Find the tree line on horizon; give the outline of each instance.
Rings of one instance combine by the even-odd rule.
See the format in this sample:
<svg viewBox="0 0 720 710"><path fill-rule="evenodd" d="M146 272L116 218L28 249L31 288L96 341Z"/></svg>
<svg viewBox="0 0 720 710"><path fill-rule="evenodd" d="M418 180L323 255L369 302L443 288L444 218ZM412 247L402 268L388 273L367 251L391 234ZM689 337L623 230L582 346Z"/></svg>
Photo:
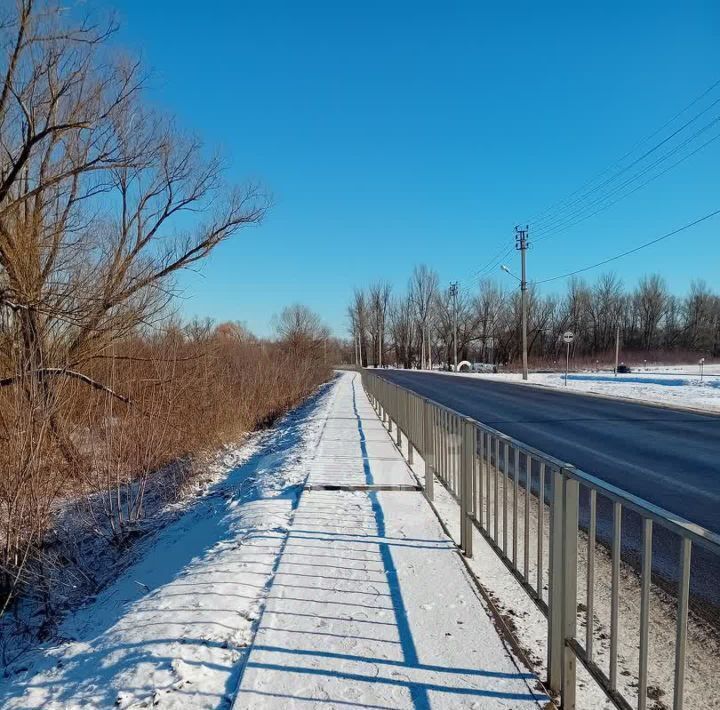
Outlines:
<svg viewBox="0 0 720 710"><path fill-rule="evenodd" d="M714 358L720 357L720 296L701 280L693 281L686 295L672 295L660 274L644 275L633 288L627 288L615 273L605 273L591 283L579 278L570 279L563 294L543 294L532 284L528 285L528 356L534 367L551 367L566 358L562 334L569 330L575 334L570 356L576 364L608 364L613 362L618 329L623 360L628 362L657 361L684 361L701 357ZM393 365L411 369L453 364L455 323L457 319L457 359L514 367L521 361L521 300L519 287L505 288L492 279L481 280L472 288L459 290L455 298L451 289L441 287L437 272L425 265L415 266L404 290L396 289L383 279L356 290L347 309L351 342L345 358L356 363L360 352L364 366Z"/></svg>

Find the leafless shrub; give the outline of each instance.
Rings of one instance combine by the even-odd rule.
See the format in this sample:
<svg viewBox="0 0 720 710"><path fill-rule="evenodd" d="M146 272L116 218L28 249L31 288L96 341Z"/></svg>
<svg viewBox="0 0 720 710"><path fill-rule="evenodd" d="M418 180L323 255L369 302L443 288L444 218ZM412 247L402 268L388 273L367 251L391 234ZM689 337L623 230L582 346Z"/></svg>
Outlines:
<svg viewBox="0 0 720 710"><path fill-rule="evenodd" d="M45 1L18 0L0 20L0 617L19 591L31 587L39 597L66 563L67 551L55 553L48 534L63 502L85 499L89 524L98 536L119 547L127 543L145 514L149 482L168 467L271 421L309 393L328 374L324 364L327 334L312 315L307 332L284 333L279 343L260 343L234 324L195 323L185 328L167 319L177 272L200 262L220 243L263 218L269 198L256 185L227 186L220 157L208 157L198 138L181 134L172 121L146 108L141 66L116 53L107 41L115 30L113 19L94 19ZM310 317L309 311L294 306L296 315Z"/></svg>

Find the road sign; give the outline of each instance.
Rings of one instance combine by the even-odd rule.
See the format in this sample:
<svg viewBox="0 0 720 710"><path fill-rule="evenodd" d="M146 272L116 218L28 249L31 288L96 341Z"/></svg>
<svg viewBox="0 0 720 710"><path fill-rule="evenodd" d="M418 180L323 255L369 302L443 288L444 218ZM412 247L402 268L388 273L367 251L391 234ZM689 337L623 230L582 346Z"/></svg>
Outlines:
<svg viewBox="0 0 720 710"><path fill-rule="evenodd" d="M566 351L566 362L565 381L564 383L567 387L569 364L569 357L570 345L574 339L574 333L571 331L565 331L562 335L563 341L567 346Z"/></svg>

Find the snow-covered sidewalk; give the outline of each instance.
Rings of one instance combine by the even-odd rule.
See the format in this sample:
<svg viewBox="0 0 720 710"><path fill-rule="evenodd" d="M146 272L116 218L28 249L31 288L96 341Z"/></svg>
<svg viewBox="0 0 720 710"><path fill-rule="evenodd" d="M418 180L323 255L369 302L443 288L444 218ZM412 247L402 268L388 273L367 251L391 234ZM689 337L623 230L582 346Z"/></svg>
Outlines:
<svg viewBox="0 0 720 710"><path fill-rule="evenodd" d="M355 375L343 375L309 475L308 488L302 495L241 680L234 708L436 708L541 707L548 699L535 689L535 677L515 660L499 636L460 559L453 543L448 539L421 493L411 489L413 476L374 413ZM321 490L324 481L329 488L364 485L366 490ZM389 485L403 486L403 490L377 490Z"/></svg>
<svg viewBox="0 0 720 710"><path fill-rule="evenodd" d="M492 708L541 707L548 699L537 689L535 676L522 666L502 642L452 542L448 539L424 498L413 475L370 406L356 374L346 373L273 428L228 454L213 473L216 482L171 523L138 546L135 563L85 607L68 616L59 628L60 637L13 662L0 680L0 707L7 708L252 708Z"/></svg>

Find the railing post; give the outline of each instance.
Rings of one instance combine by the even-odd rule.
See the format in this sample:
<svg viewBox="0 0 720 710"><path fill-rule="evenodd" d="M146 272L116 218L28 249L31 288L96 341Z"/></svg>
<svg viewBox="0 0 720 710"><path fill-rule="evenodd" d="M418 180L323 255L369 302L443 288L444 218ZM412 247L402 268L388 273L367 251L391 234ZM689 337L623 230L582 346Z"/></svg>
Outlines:
<svg viewBox="0 0 720 710"><path fill-rule="evenodd" d="M461 434L462 438L461 455L461 473L458 492L459 496L459 502L460 516L459 520L460 528L460 547L465 553L467 544L466 537L466 527L465 523L467 503L466 502L466 491L464 466L465 460L465 427L463 421L463 428Z"/></svg>
<svg viewBox="0 0 720 710"><path fill-rule="evenodd" d="M548 605L548 686L553 692L560 693L562 710L574 710L576 705L576 658L574 652L566 642L576 636L577 596L577 548L579 483L574 479L569 477L564 470L554 469L552 475L552 488L550 512L550 585Z"/></svg>
<svg viewBox="0 0 720 710"><path fill-rule="evenodd" d="M396 386L395 393L395 401L396 423L396 444L399 449L401 449L402 441L402 433L401 414L402 408L400 404L401 392L399 386Z"/></svg>
<svg viewBox="0 0 720 710"><path fill-rule="evenodd" d="M393 430L392 421L394 411L392 399L394 390L387 386L385 393L386 395L387 413L388 433L391 434Z"/></svg>
<svg viewBox="0 0 720 710"><path fill-rule="evenodd" d="M549 566L548 621L548 687L553 692L559 694L562 687L562 661L564 644L562 618L562 608L563 556L562 552L563 534L563 475L559 469L553 469L551 484L550 513Z"/></svg>
<svg viewBox="0 0 720 710"><path fill-rule="evenodd" d="M463 431L462 462L461 473L462 477L461 486L461 545L466 557L472 557L473 551L472 533L473 495L473 464L475 452L473 451L474 435L474 424L472 419L466 418L463 423Z"/></svg>
<svg viewBox="0 0 720 710"><path fill-rule="evenodd" d="M414 462L413 447L411 436L412 427L411 416L411 395L407 390L403 390L405 398L405 412L406 428L407 446L408 452L407 456L408 464L412 466Z"/></svg>
<svg viewBox="0 0 720 710"><path fill-rule="evenodd" d="M427 400L423 398L423 456L425 464L425 494L428 500L432 501L434 498L434 470L435 462L434 441L432 427L432 404Z"/></svg>
<svg viewBox="0 0 720 710"><path fill-rule="evenodd" d="M562 710L576 710L576 658L573 650L566 641L575 638L577 619L577 550L579 482L565 475L564 486L563 544L563 650L562 687Z"/></svg>

